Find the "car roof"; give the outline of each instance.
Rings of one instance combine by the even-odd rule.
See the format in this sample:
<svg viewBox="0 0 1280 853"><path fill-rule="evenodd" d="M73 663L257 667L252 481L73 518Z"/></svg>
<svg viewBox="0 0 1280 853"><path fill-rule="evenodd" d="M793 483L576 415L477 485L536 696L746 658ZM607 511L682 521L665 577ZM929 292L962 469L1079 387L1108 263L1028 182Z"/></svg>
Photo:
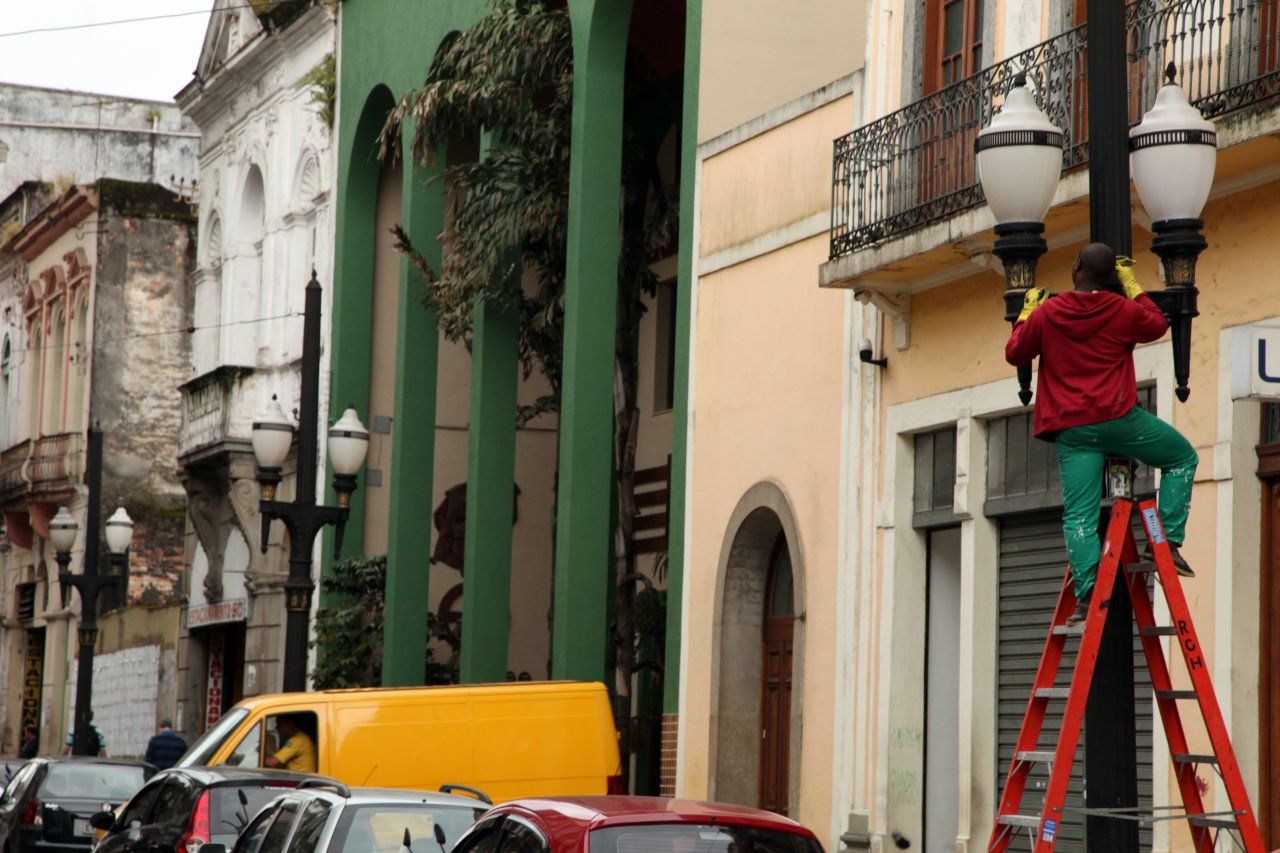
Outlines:
<svg viewBox="0 0 1280 853"><path fill-rule="evenodd" d="M52 764L83 765L113 765L138 767L155 770L154 766L144 761L138 760L98 757L76 756L41 756L29 760Z"/></svg>
<svg viewBox="0 0 1280 853"><path fill-rule="evenodd" d="M221 765L209 766L175 767L160 772L156 778L163 776L184 775L208 786L215 786L219 784L241 784L259 782L265 784L289 782L298 783L308 780L315 780L332 783L336 781L320 775L285 770Z"/></svg>
<svg viewBox="0 0 1280 853"><path fill-rule="evenodd" d="M571 797L530 798L510 801L494 808L494 812L523 813L536 816L559 831L567 831L572 824L582 831L592 830L607 826L666 823L719 823L785 832L817 839L811 831L795 821L771 812L736 805L675 798L631 796L584 796Z"/></svg>
<svg viewBox="0 0 1280 853"><path fill-rule="evenodd" d="M352 805L398 804L421 803L431 806L477 809L487 809L490 805L472 797L429 791L391 788L331 786L315 786L288 793L306 797L327 799Z"/></svg>

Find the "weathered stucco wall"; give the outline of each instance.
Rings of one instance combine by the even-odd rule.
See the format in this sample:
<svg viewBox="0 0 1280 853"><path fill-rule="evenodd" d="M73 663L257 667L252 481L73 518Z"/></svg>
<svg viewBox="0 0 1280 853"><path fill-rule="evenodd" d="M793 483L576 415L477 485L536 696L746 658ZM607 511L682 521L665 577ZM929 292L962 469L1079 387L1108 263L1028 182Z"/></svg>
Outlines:
<svg viewBox="0 0 1280 853"><path fill-rule="evenodd" d="M764 0L703 0L698 139L701 143L863 67L867 7L862 2L850 3L839 0L792 0L786 4ZM844 133L851 129L847 113Z"/></svg>
<svg viewBox="0 0 1280 853"><path fill-rule="evenodd" d="M683 674L684 710L683 792L689 796L713 796L711 756L716 709L711 687L717 682L712 655L718 624L719 568L733 511L746 491L762 481L774 481L789 499L796 523L802 563L793 568L798 579L803 574L804 599L796 602L797 613L804 613L803 671L795 671L796 682L802 684L803 730L798 803L791 803L792 815L809 826L826 827L832 805L830 736L833 706L831 647L836 616L834 583L839 525L839 470L844 297L815 288L812 273L827 253L825 236L819 236L702 278L697 290L691 498L686 590L688 603L687 668Z"/></svg>
<svg viewBox="0 0 1280 853"><path fill-rule="evenodd" d="M125 99L113 96L6 84L0 86L0 196L4 198L24 181L39 180L62 184L62 190L74 183L89 183L103 177L168 184L172 175L192 186L200 140L194 124L171 103Z"/></svg>
<svg viewBox="0 0 1280 853"><path fill-rule="evenodd" d="M705 258L773 231L818 215L825 216L831 205L831 155L832 139L848 130L853 98L843 97L751 138L750 144L734 146L703 162L699 257Z"/></svg>

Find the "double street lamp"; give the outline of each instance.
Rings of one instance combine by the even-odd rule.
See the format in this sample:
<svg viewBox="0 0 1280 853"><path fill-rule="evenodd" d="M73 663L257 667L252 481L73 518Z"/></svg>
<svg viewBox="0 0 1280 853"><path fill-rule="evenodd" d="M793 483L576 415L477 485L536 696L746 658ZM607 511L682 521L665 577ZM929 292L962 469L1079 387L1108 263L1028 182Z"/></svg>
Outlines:
<svg viewBox="0 0 1280 853"><path fill-rule="evenodd" d="M115 572L109 576L97 573L96 526L92 524L82 573L74 574L69 571L72 550L79 531L79 523L63 505L49 523L49 540L54 548L64 608L69 606L71 588L78 590L81 598L81 615L77 633L79 649L77 675L73 754L91 756L99 754L99 746L91 724L92 714L92 686L94 654L98 632L97 617L99 593L104 589L119 586L127 591L128 553L132 540L134 524L123 507L117 509L104 525L110 560ZM91 503L96 497L95 490L91 490ZM96 516L91 507L91 516Z"/></svg>
<svg viewBox="0 0 1280 853"><path fill-rule="evenodd" d="M1088 99L1092 116L1089 145L1090 229L1093 241L1108 242L1120 254L1130 253L1129 171L1156 233L1151 248L1162 259L1166 288L1148 293L1165 315L1171 328L1176 396L1185 403L1189 395L1191 321L1198 314L1194 267L1205 246L1200 215L1212 185L1217 141L1211 124L1201 117L1175 82L1176 69L1171 63L1166 70L1168 80L1139 125L1127 131L1125 24L1123 6L1108 0L1089 0ZM1004 108L974 143L980 180L997 223L993 251L1005 266L1005 320L1015 322L1028 289L1035 285L1035 264L1046 249L1043 220L1060 177L1062 134L1037 107L1021 75L1005 100ZM1086 808L1097 816L1131 813L1138 799L1131 609L1126 584L1117 584L1108 611L1085 716ZM1099 853L1128 853L1139 848L1136 823L1089 820L1086 845ZM1029 404L1031 368L1018 368L1020 401Z"/></svg>
<svg viewBox="0 0 1280 853"><path fill-rule="evenodd" d="M1163 261L1166 289L1148 293L1167 317L1171 328L1177 398L1185 402L1189 395L1191 319L1198 315L1195 270L1198 257L1207 245L1201 233L1203 222L1199 217L1212 185L1216 155L1216 136L1212 124L1191 107L1183 90L1174 82L1176 70L1171 62L1166 71L1167 81L1141 123L1129 131L1128 142L1132 175L1141 201L1152 220L1152 251ZM1063 134L1036 105L1022 75L1017 76L1000 113L978 135L974 149L982 188L996 220L994 253L1002 262L1006 275L1005 320L1015 322L1027 290L1035 285L1035 266L1047 248L1043 223L1061 172ZM1031 401L1031 366L1018 367L1019 397L1024 406Z"/></svg>
<svg viewBox="0 0 1280 853"><path fill-rule="evenodd" d="M289 573L284 585L287 611L283 682L283 692L305 691L310 612L314 587L311 562L315 537L327 524L335 525L334 556L339 557L352 494L357 486L356 475L363 464L370 437L353 407L349 407L329 431L328 458L335 472L333 486L338 498L337 506L317 504L316 476L318 463L320 338L320 287L314 271L306 289L301 374L301 390L297 432L296 485L294 501L287 502L276 499L277 488L283 477L283 465L295 438L295 428L274 395L252 426L252 445L257 463L260 488L261 550L267 552L271 520L280 519L286 526L290 542Z"/></svg>

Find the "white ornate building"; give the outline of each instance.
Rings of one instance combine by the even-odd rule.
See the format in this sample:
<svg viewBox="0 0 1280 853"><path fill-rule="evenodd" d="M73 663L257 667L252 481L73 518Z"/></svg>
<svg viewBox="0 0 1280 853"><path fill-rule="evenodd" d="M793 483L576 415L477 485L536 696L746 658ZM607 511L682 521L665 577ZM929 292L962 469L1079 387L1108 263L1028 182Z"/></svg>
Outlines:
<svg viewBox="0 0 1280 853"><path fill-rule="evenodd" d="M276 526L267 555L261 552L254 461L250 445L250 422L274 393L287 411L298 406L304 287L314 269L325 291L324 325L328 329L333 227L331 133L324 111L326 80L332 81L337 14L316 0L276 6L263 4L261 13L237 0L216 0L194 79L176 97L181 108L200 128L202 139L199 176L199 223L191 376L184 386L180 459L188 491L188 602L180 637L177 728L189 737L199 734L241 696L280 690L282 676L285 560ZM320 374L327 376L327 351ZM282 488L289 495L291 475Z"/></svg>

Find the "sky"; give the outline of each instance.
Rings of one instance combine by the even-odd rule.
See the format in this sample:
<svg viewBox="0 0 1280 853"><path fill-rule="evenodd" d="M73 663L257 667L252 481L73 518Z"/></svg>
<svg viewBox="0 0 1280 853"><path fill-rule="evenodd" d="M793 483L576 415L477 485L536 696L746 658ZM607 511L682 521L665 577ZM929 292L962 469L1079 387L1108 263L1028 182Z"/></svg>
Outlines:
<svg viewBox="0 0 1280 853"><path fill-rule="evenodd" d="M213 0L44 0L40 2L0 0L0 82L78 90L136 98L168 101L191 80L199 56ZM69 27L79 28L45 32L25 31ZM156 18L148 21L122 22L137 18ZM102 26L83 26L113 21L121 22Z"/></svg>

